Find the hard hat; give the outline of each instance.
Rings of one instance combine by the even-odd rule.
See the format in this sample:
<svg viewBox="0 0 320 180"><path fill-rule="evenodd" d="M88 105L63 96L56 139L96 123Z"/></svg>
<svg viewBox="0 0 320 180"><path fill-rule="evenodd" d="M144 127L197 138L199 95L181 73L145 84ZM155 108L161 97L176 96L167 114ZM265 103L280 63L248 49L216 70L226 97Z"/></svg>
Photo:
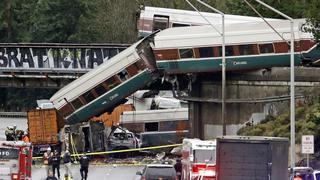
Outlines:
<svg viewBox="0 0 320 180"><path fill-rule="evenodd" d="M48 146L47 151L51 151L51 148L49 147Z"/></svg>

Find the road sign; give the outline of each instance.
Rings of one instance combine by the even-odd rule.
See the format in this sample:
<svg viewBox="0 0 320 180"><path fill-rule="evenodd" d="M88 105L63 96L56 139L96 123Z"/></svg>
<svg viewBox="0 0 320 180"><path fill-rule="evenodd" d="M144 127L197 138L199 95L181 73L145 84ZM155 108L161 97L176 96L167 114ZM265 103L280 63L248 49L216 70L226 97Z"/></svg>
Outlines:
<svg viewBox="0 0 320 180"><path fill-rule="evenodd" d="M302 153L305 154L313 154L314 152L314 136L312 135L303 135L302 138Z"/></svg>

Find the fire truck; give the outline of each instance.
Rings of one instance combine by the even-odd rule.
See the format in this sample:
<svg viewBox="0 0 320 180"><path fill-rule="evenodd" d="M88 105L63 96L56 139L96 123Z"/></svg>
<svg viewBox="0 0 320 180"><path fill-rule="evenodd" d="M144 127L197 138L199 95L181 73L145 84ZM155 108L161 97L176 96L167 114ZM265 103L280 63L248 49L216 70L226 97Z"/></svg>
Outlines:
<svg viewBox="0 0 320 180"><path fill-rule="evenodd" d="M182 151L182 179L187 180L201 179L204 180L215 180L216 176L215 172L216 158L216 141L214 140L208 140L204 141L199 139L185 139L183 140Z"/></svg>
<svg viewBox="0 0 320 180"><path fill-rule="evenodd" d="M22 141L0 141L0 179L3 180L31 180L31 175L32 155L32 150L31 143L27 143Z"/></svg>

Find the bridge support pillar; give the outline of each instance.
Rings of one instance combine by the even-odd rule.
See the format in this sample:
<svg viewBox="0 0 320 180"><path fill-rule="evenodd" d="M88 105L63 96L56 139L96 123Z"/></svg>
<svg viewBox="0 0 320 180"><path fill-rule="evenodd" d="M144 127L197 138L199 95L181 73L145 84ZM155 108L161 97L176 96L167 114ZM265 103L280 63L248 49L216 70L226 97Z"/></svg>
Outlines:
<svg viewBox="0 0 320 180"><path fill-rule="evenodd" d="M226 135L236 135L239 129L244 126L258 123L262 120L269 116L277 116L285 112L289 111L289 99L284 100L282 97L290 94L288 86L289 84L289 68L273 68L269 73L263 73L257 72L237 74L228 74L226 88L226 99L233 102L226 104ZM191 136L195 138L206 139L211 139L222 135L221 106L221 78L220 74L203 74L197 76L197 80L192 85L192 90L191 97L189 101L189 116ZM320 95L320 84L319 79L320 69L310 68L298 68L296 71L296 95L301 96L296 101L296 107L308 105Z"/></svg>

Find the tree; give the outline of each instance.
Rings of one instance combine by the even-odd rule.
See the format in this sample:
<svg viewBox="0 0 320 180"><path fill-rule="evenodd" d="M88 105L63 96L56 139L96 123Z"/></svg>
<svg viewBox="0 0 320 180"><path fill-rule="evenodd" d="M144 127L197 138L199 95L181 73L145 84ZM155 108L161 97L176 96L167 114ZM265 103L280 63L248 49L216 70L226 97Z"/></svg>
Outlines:
<svg viewBox="0 0 320 180"><path fill-rule="evenodd" d="M32 36L33 42L53 42L57 43L76 42L95 42L97 38L96 34L91 28L91 23L94 16L93 6L95 1L77 0L57 0L53 1L49 0L42 0L38 2L37 7L34 14L34 20Z"/></svg>
<svg viewBox="0 0 320 180"><path fill-rule="evenodd" d="M307 5L310 0L289 0L291 1L285 0L266 0L262 1L269 5L284 13L293 18L301 18L305 16L306 15L306 11ZM253 16L257 16L257 14L246 4L244 0L238 1L230 0L226 0L226 12L231 14L246 15ZM251 4L252 4L255 9L265 17L274 18L283 18L283 17L261 5L253 0L246 0Z"/></svg>
<svg viewBox="0 0 320 180"><path fill-rule="evenodd" d="M129 0L123 0L119 1L111 0L98 0L97 5L97 17L94 24L96 29L100 35L98 42L111 43L131 43L135 42L137 37L136 24L136 11L138 8L135 1Z"/></svg>
<svg viewBox="0 0 320 180"><path fill-rule="evenodd" d="M35 4L36 0L3 0L0 4L0 42L26 42L30 41L30 24L32 16L32 10Z"/></svg>
<svg viewBox="0 0 320 180"><path fill-rule="evenodd" d="M320 16L319 11L320 5L320 1L316 0L311 0L311 1L308 7L309 7L308 10L307 14L308 18L308 22L309 28L304 29L306 30L313 33L316 40L319 41L320 39Z"/></svg>

